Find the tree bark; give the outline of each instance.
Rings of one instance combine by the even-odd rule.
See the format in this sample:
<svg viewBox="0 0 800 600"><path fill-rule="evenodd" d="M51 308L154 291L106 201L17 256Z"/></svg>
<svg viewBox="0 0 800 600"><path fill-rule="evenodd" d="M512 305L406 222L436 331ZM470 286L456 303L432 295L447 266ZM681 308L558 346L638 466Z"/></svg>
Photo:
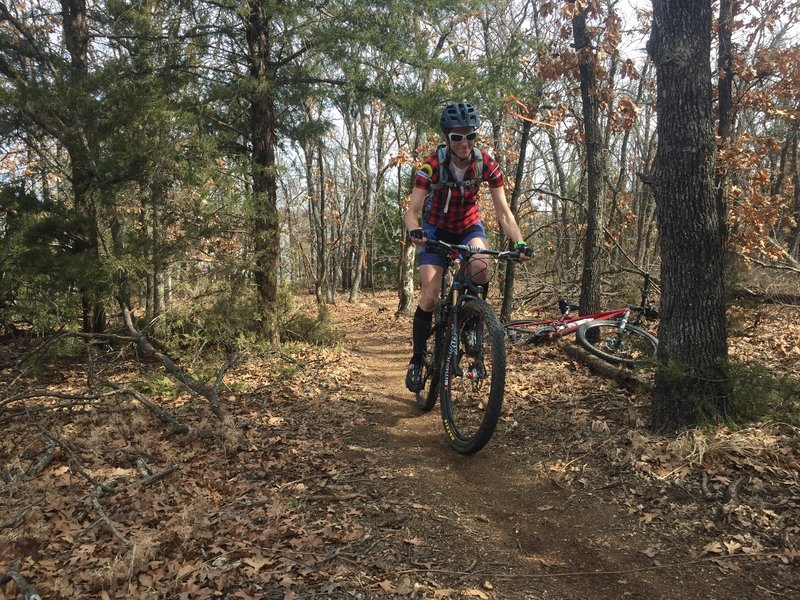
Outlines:
<svg viewBox="0 0 800 600"><path fill-rule="evenodd" d="M89 264L97 265L81 286L81 293L83 312L83 332L88 333L103 333L107 329L105 308L98 290L89 282L99 270L100 254L99 232L97 221L97 212L92 194L97 178L95 151L92 143L95 117L92 111L87 89L89 33L86 0L61 0L64 42L70 57L69 84L71 93L68 111L71 122L63 133L63 141L70 159L71 181L75 207L81 216L81 222L77 235L76 252L87 255Z"/></svg>
<svg viewBox="0 0 800 600"><path fill-rule="evenodd" d="M653 178L662 261L662 297L660 312L658 363L653 400L653 428L674 431L709 418L730 415L724 291L724 230L713 190L716 143L714 139L710 58L712 9L710 0L653 0L654 22L648 49L657 70L657 123L658 143Z"/></svg>
<svg viewBox="0 0 800 600"><path fill-rule="evenodd" d="M277 141L274 91L276 86L276 75L271 52L270 16L264 3L252 0L249 4L249 15L245 22L248 47L249 70L254 89L250 102L250 136L252 147L252 167L254 227L254 275L261 304L264 333L275 343L279 343L279 335L277 311L277 295L280 264L280 221L277 206L277 188L275 154Z"/></svg>
<svg viewBox="0 0 800 600"><path fill-rule="evenodd" d="M600 112L595 64L596 56L587 33L585 8L580 8L573 18L573 35L576 48L580 56L580 82L587 171L587 208L583 255L583 268L581 280L580 307L581 314L588 314L600 310L602 239L604 219L606 155L600 121Z"/></svg>

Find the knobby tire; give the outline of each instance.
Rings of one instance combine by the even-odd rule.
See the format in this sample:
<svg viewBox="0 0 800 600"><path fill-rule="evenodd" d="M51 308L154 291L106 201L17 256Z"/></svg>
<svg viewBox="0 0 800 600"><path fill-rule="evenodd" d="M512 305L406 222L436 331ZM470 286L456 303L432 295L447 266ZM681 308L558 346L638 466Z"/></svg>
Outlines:
<svg viewBox="0 0 800 600"><path fill-rule="evenodd" d="M460 309L456 331L452 332L452 322L445 328L443 342L444 347L439 386L440 405L445 429L455 450L463 454L473 454L481 450L490 440L495 430L501 414L505 382L505 351L503 330L493 309L482 299L473 299L464 303ZM476 325L474 336L470 328Z"/></svg>
<svg viewBox="0 0 800 600"><path fill-rule="evenodd" d="M587 322L579 328L576 337L581 346L594 355L612 364L622 364L631 366L638 362L650 360L655 356L658 345L657 339L646 331L634 325L627 324L623 333L619 331L621 321L609 320L600 320Z"/></svg>

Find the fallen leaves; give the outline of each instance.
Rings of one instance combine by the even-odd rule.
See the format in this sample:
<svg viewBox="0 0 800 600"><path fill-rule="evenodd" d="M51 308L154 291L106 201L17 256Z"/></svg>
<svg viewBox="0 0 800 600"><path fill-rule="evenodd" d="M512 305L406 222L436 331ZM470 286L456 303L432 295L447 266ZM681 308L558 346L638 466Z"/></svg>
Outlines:
<svg viewBox="0 0 800 600"><path fill-rule="evenodd" d="M60 454L33 479L22 476L46 447L22 426L11 425L0 440L4 485L14 487L4 506L12 520L0 532L0 545L21 560L24 573L54 600L88 597L116 600L127 598L250 598L277 597L342 597L353 589L367 597L500 598L509 587L482 563L472 569L470 528L478 526L482 533L502 530L506 519L518 528L511 537L515 559L526 571L551 572L570 570L569 555L557 552L559 541L524 529L533 522L549 534L558 525L577 533L569 539L570 553L616 552L632 560L667 562L671 548L726 564L771 551L788 563L797 562L792 545L800 533L796 527L798 447L782 430L767 426L737 431L693 431L672 439L647 432L647 401L609 385L549 347L510 354L509 379L512 393L506 408L516 426L500 424L492 453L476 459L490 462L509 453L537 456L528 470L498 474L498 482L522 489L538 477L569 501L567 506L548 496L524 497L524 506L496 508L491 498L455 516L444 509L460 502L471 466L445 454L440 472L380 464L380 453L395 440L376 433L375 446L352 442L353 428L381 427L373 412L368 371L349 358L346 349L304 352L312 368L281 382L266 374L268 367L244 364L231 376L253 387L236 390L234 409L247 439L246 450L191 436L162 440L159 422L139 411L62 415L41 424L57 430L68 417L71 427L60 430L89 474L103 481L117 477L137 481L136 458L144 458L154 474L180 462L185 467L151 486L103 496L103 508L133 547L123 550L97 522L89 500L94 490ZM638 544L621 550L610 533L584 550L579 529L605 517L580 513L581 523L559 522L575 514L591 494L613 508L621 523L612 525ZM449 481L446 494L393 497L387 492L401 476L420 486L430 477ZM209 425L188 401L182 418L198 430ZM455 537L440 542L426 526L437 523ZM480 551L495 551L492 538L480 541ZM382 331L398 326L387 315ZM433 553L445 545L450 555Z"/></svg>

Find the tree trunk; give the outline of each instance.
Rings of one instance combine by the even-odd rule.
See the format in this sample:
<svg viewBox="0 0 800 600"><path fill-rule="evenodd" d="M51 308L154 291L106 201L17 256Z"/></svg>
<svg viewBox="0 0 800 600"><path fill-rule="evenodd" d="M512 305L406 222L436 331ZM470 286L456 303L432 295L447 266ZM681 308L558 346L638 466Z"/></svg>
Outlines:
<svg viewBox="0 0 800 600"><path fill-rule="evenodd" d="M398 262L398 297L399 299L397 311L398 314L410 314L414 309L414 284L413 276L416 252L415 247L408 238L402 218L400 221L398 238L402 240L400 258ZM403 195L402 187L398 186L398 206L403 207L402 197ZM397 180L402 182L402 169L398 165L397 172Z"/></svg>
<svg viewBox="0 0 800 600"><path fill-rule="evenodd" d="M163 205L165 194L165 185L157 175L150 183L151 227L151 237L150 241L151 249L152 304L152 318L156 318L162 315L165 309L165 289L164 285L165 273L165 267L162 256L165 232L162 226L163 212Z"/></svg>
<svg viewBox="0 0 800 600"><path fill-rule="evenodd" d="M87 280L81 290L83 313L83 330L87 333L101 333L106 331L106 315L101 292L89 281L99 272L100 254L99 233L97 221L97 211L92 197L97 175L96 164L92 142L95 116L91 110L91 103L87 97L86 82L88 75L87 59L89 43L89 32L86 0L62 0L62 22L65 46L70 56L69 81L75 104L71 107L74 121L64 133L64 144L69 155L71 166L71 181L76 209L81 215L81 228L76 234L80 241L74 250L87 256L91 271L86 274Z"/></svg>
<svg viewBox="0 0 800 600"><path fill-rule="evenodd" d="M414 299L413 273L417 248L409 240L405 228L402 224L400 229L403 242L401 245L400 262L398 269L398 294L399 300L397 314L408 314L413 312L415 306ZM440 36L431 54L431 59L436 59L441 53L450 31ZM418 126L415 131L412 156L416 158L418 149L422 142L423 132L422 127ZM421 85L421 93L425 93L433 77L433 68L428 68L424 75ZM409 195L413 186L414 174L413 170L410 178L408 190ZM404 206L401 201L398 206ZM398 168L398 176L400 176L400 172ZM398 177L398 181L402 180Z"/></svg>
<svg viewBox="0 0 800 600"><path fill-rule="evenodd" d="M518 218L519 206L519 201L522 189L522 183L525 167L527 148L531 130L533 125L532 121L524 120L520 141L519 156L516 168L514 188L510 200L510 208L515 217ZM514 290L515 270L515 263L508 261L506 265L503 294L503 299L500 317L502 322L510 320Z"/></svg>
<svg viewBox="0 0 800 600"><path fill-rule="evenodd" d="M573 35L576 48L580 56L580 83L582 102L583 125L586 151L587 177L587 207L580 300L581 314L595 312L600 309L602 240L605 196L605 170L606 160L601 125L595 64L596 56L587 33L585 8L581 8L573 18Z"/></svg>
<svg viewBox="0 0 800 600"><path fill-rule="evenodd" d="M800 260L800 165L798 165L798 139L800 139L796 125L793 132L792 159L792 183L794 192L792 214L794 225L790 238L789 247L789 253L795 260Z"/></svg>
<svg viewBox="0 0 800 600"><path fill-rule="evenodd" d="M719 10L718 39L719 46L717 63L718 71L718 121L717 134L719 138L721 151L727 149L734 142L736 116L734 108L733 95L733 52L732 27L734 16L732 0L720 0ZM715 174L716 203L719 214L719 224L722 229L723 240L727 243L728 232L727 227L727 199L728 177L724 170L718 169ZM738 260L732 251L725 254L726 267L732 273Z"/></svg>
<svg viewBox="0 0 800 600"><path fill-rule="evenodd" d="M730 415L724 292L724 230L713 189L715 149L710 60L712 10L710 0L653 0L654 25L647 49L657 69L657 123L658 143L653 178L662 261L662 299L660 311L658 362L653 400L653 428L672 431L696 424L705 418Z"/></svg>
<svg viewBox="0 0 800 600"><path fill-rule="evenodd" d="M271 61L270 17L263 3L254 0L249 3L250 14L245 23L249 54L249 68L254 90L250 103L250 136L252 147L252 164L254 231L254 275L262 310L262 326L265 333L274 343L279 342L277 307L277 295L280 264L280 221L277 206L277 184L275 171L276 125L274 99L273 95L276 84L275 66Z"/></svg>
<svg viewBox="0 0 800 600"><path fill-rule="evenodd" d="M370 143L374 135L375 118L373 114L366 115L367 110L363 109L360 121L356 125L361 127L361 132L357 139L362 139L362 146L356 145L360 150L358 158L361 160L360 171L363 171L358 184L362 189L362 202L358 210L357 225L354 245L356 253L353 270L353 279L348 302L353 303L358 302L363 277L366 271L366 248L367 232L370 226L369 218L373 192L373 176L371 164L371 152Z"/></svg>
<svg viewBox="0 0 800 600"><path fill-rule="evenodd" d="M558 282L563 282L566 278L565 263L572 262L574 248L572 243L570 210L567 201L563 199L568 197L568 191L567 178L559 151L558 141L554 132L548 130L547 135L550 152L549 161L556 173L559 198L552 200L553 214L558 223L555 229L556 242L556 254L567 260L556 260L555 267Z"/></svg>

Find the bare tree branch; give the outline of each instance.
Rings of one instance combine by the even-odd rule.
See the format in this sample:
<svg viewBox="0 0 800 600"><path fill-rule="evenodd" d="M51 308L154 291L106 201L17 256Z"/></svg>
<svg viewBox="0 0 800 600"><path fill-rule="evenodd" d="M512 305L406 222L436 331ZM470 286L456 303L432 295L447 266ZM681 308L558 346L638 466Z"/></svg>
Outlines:
<svg viewBox="0 0 800 600"><path fill-rule="evenodd" d="M170 431L162 436L163 440L177 434L189 433L190 429L187 425L180 423L177 418L171 413L167 411L146 395L132 388L120 385L108 380L100 378L99 380L105 385L111 387L119 392L129 394L141 403L148 407L163 423L170 426Z"/></svg>
<svg viewBox="0 0 800 600"><path fill-rule="evenodd" d="M15 569L11 568L7 572L6 574L0 577L0 586L4 586L8 581L13 581L18 589L22 593L25 600L42 600L42 598L34 587Z"/></svg>
<svg viewBox="0 0 800 600"><path fill-rule="evenodd" d="M145 354L161 363L170 374L187 387L207 400L214 415L223 421L227 415L227 412L220 402L218 392L218 386L221 382L224 370L217 377L217 386L212 388L197 380L178 366L171 358L156 349L145 336L138 331L134 324L130 309L122 299L118 299L123 315L124 321L129 332L134 336L139 347ZM225 371L231 366L226 361Z"/></svg>
<svg viewBox="0 0 800 600"><path fill-rule="evenodd" d="M102 495L102 490L98 489L96 493L91 497L92 506L99 515L101 520L106 526L115 538L126 547L130 546L132 544L126 538L122 536L103 508L99 501L99 496Z"/></svg>

